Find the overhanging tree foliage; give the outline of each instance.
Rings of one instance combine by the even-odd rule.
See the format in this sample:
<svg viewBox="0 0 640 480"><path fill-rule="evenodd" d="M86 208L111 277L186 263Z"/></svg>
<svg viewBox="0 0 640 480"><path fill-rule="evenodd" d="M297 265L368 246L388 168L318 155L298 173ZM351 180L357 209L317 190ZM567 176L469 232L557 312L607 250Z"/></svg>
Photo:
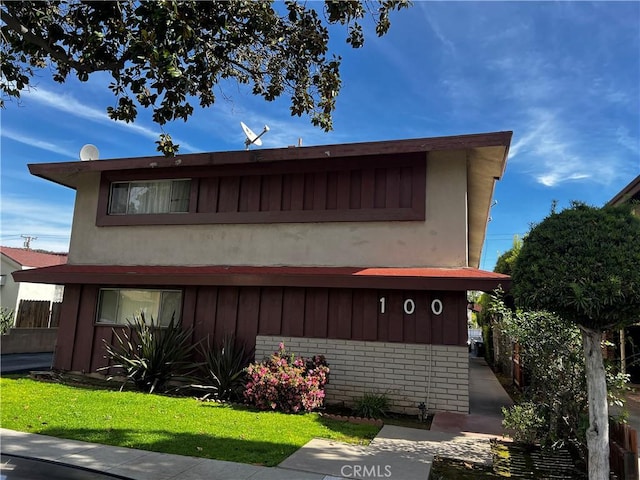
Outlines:
<svg viewBox="0 0 640 480"><path fill-rule="evenodd" d="M136 0L91 2L67 1L1 2L2 76L0 87L3 97L19 97L22 90L29 87L34 74L49 67L55 81L62 83L72 74L82 81L87 81L93 72L107 72L112 78L109 88L117 99L116 104L106 108L111 119L132 122L136 119L139 107L152 109L154 122L162 125L176 119L187 120L193 112L192 102L198 102L201 107L210 107L216 100L213 88L226 78L251 86L253 93L271 101L285 94L290 95L292 115L310 115L312 124L327 131L332 128L332 114L341 85L340 72L341 58L329 53L329 25L341 24L347 29L346 42L356 49L364 44L362 21L369 15L373 17L377 35L383 36L390 27L390 12L409 6L408 0L298 2L287 1L275 8L272 1L167 1L142 1ZM160 151L171 156L177 149L166 134L158 143Z"/></svg>
<svg viewBox="0 0 640 480"><path fill-rule="evenodd" d="M511 275L516 261L522 247L523 241L518 235L515 235L513 239L512 248L500 255L497 260L494 272L502 273L507 275Z"/></svg>
<svg viewBox="0 0 640 480"><path fill-rule="evenodd" d="M637 244L640 237L640 219L633 217L628 207L607 207L599 209L574 202L572 207L559 213L554 212L530 231L525 239L512 275L514 296L519 305L529 308L550 311L579 326L582 333L589 406L589 427L587 431L587 443L589 451L589 479L608 479L608 412L606 382L601 347L604 331L622 326L633 321L640 309L640 249Z"/></svg>

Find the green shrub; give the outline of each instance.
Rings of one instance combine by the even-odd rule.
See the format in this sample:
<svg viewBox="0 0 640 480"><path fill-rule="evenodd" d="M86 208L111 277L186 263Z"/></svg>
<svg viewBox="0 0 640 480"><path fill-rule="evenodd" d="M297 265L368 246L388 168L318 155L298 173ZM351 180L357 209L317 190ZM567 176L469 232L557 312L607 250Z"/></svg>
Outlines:
<svg viewBox="0 0 640 480"><path fill-rule="evenodd" d="M6 334L13 325L14 323L14 311L6 307L2 307L0 310L0 334Z"/></svg>
<svg viewBox="0 0 640 480"><path fill-rule="evenodd" d="M190 356L196 345L191 343L193 328L183 329L180 322L175 322L173 317L167 327L159 327L152 318L147 322L142 312L123 330L113 328L116 345L112 345L103 340L108 358L114 363L110 366L100 370L114 368L123 370L126 378L121 388L128 383L133 383L138 390L151 393L168 391L170 381L186 380L186 375L194 371L197 365L190 361Z"/></svg>
<svg viewBox="0 0 640 480"><path fill-rule="evenodd" d="M201 369L204 379L204 385L193 385L194 388L207 391L205 398L212 396L217 399L222 400L237 401L241 399L246 381L246 373L245 369L251 361L253 356L253 351L246 351L245 346L236 341L234 335L226 335L218 348L211 347L207 341L207 348L200 348L200 352L204 359Z"/></svg>
<svg viewBox="0 0 640 480"><path fill-rule="evenodd" d="M373 418L380 418L386 416L390 406L390 401L385 393L374 393L370 392L363 395L363 396L357 399L354 408L354 412L358 417Z"/></svg>
<svg viewBox="0 0 640 480"><path fill-rule="evenodd" d="M524 402L508 408L501 408L504 416L503 425L509 432L510 436L516 441L532 444L539 443L547 434L548 429L546 420L548 416L544 410L544 406L530 402Z"/></svg>

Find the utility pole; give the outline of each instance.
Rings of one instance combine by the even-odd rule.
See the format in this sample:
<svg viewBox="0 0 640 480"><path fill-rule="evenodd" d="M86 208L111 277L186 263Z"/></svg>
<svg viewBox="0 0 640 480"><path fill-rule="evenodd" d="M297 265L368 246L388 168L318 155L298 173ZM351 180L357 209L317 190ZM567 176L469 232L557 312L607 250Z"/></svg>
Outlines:
<svg viewBox="0 0 640 480"><path fill-rule="evenodd" d="M26 250L30 250L30 245L32 241L37 240L37 237L28 235L21 235L21 236L24 240L24 247Z"/></svg>

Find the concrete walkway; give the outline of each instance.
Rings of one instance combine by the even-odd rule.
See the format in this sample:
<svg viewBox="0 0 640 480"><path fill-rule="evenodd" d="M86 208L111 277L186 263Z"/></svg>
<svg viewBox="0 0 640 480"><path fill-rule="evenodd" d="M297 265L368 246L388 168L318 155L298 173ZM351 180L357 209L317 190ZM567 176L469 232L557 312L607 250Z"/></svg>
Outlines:
<svg viewBox="0 0 640 480"><path fill-rule="evenodd" d="M502 407L507 407L514 404L484 359L480 357L469 357L469 385L470 411L469 415L445 412L436 413L431 427L431 431L436 431L453 433L460 432L486 434L494 436L501 436L505 434L502 425Z"/></svg>
<svg viewBox="0 0 640 480"><path fill-rule="evenodd" d="M276 467L266 467L99 445L0 429L1 452L50 460L120 475L137 480L243 480L247 479L258 480L336 480L346 478L389 478L393 480L424 480L428 478L433 459L437 455L480 463L489 463L491 459L489 440L502 433L499 414L501 405L508 405L511 401L483 359L470 358L470 391L471 415L436 413L431 431L385 425L369 446L350 445L323 439L313 439ZM1 475L5 475L4 463Z"/></svg>

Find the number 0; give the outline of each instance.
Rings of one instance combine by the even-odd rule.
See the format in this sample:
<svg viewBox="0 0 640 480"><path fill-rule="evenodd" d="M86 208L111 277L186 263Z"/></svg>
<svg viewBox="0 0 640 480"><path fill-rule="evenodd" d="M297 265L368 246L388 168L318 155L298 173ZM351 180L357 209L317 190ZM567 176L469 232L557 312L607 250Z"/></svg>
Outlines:
<svg viewBox="0 0 640 480"><path fill-rule="evenodd" d="M415 302L411 299L406 299L404 303L404 310L405 314L410 315L414 313L415 309Z"/></svg>
<svg viewBox="0 0 640 480"><path fill-rule="evenodd" d="M441 314L443 310L443 306L442 301L438 299L434 299L431 303L431 309L433 314L435 315L439 315Z"/></svg>

